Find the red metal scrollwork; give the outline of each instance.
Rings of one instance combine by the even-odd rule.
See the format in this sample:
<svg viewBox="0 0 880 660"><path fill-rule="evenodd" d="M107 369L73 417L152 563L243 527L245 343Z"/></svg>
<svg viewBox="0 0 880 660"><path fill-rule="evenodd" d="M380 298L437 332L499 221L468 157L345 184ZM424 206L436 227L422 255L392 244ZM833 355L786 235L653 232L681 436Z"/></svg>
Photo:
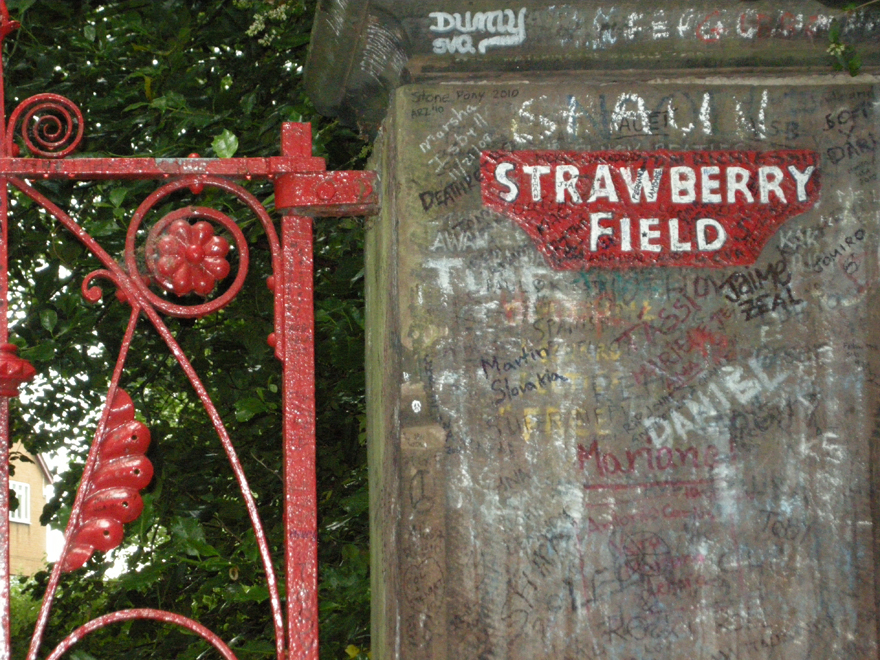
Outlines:
<svg viewBox="0 0 880 660"><path fill-rule="evenodd" d="M367 172L326 172L323 159L312 157L310 125L289 123L282 125L281 156L269 158L207 159L94 158L66 159L79 145L84 132L83 114L69 99L53 94L39 94L23 101L5 122L0 60L0 302L8 307L8 186L13 186L49 213L100 261L103 267L87 276L81 285L84 298L95 303L102 295L97 278L113 283L119 301L130 306L130 317L71 514L61 558L53 567L27 657L36 660L62 573L83 566L96 550L107 551L121 543L124 525L140 516L143 504L139 491L151 480L153 467L145 456L151 438L148 428L136 419L131 399L121 386L126 359L139 318L145 318L165 343L204 406L235 477L254 532L267 585L277 659L317 659L317 524L315 480L313 317L312 302L312 216L367 214L376 211L375 175ZM282 406L285 507L286 613L282 609L280 590L264 529L248 482L227 429L200 378L163 320L163 315L196 318L215 312L229 303L242 289L249 265L247 241L233 217L204 206L189 206L170 212L145 231L141 228L155 206L183 188L197 195L209 187L229 195L259 219L268 238L273 271L268 283L274 295L274 330L269 339L283 368ZM151 179L164 182L134 211L127 233L123 265L116 260L71 216L28 182L50 178L73 180ZM8 397L17 396L19 385L34 376L34 368L18 356L9 339L6 315L0 316L0 658L10 657L8 478ZM48 657L57 659L86 634L116 622L145 619L182 627L204 638L227 660L236 656L219 637L196 622L178 614L147 608L103 614L70 634ZM263 204L234 180L273 180L276 207L283 213L280 238ZM0 39L18 27L0 0ZM167 298L191 294L205 299L192 305ZM139 271L138 241L143 239L146 272ZM19 126L21 144L31 156L21 159L15 134Z"/></svg>
<svg viewBox="0 0 880 660"><path fill-rule="evenodd" d="M110 406L105 434L97 441L98 453L97 464L90 481L83 490L82 518L74 529L68 528L69 541L67 551L62 562L62 571L72 571L83 566L96 549L105 552L119 546L123 537L123 524L132 522L139 517L143 509L143 503L139 491L148 485L153 475L153 467L145 455L150 442L150 434L145 425L134 418L134 406L130 396L122 389L118 388Z"/></svg>
<svg viewBox="0 0 880 660"><path fill-rule="evenodd" d="M36 95L25 100L15 109L10 117L7 139L7 152L17 155L18 149L14 142L14 128L21 119L21 138L32 155L47 158L62 158L74 152L81 142L84 131L84 120L81 112L75 104L63 96L48 93Z"/></svg>
<svg viewBox="0 0 880 660"><path fill-rule="evenodd" d="M150 274L163 288L181 297L192 292L204 297L211 293L216 283L229 275L230 267L227 258L231 246L225 238L215 235L209 220L226 230L231 235L239 260L238 272L231 286L215 299L196 305L182 305L171 302L150 291L146 276L135 280L141 293L156 308L169 315L192 318L207 315L227 305L240 291L246 277L249 260L247 241L235 221L224 213L211 208L190 206L173 211L158 221L149 232L145 246L146 264ZM186 178L166 184L150 195L139 207L132 218L127 235L125 258L129 273L138 273L136 238L144 219L156 204L182 189L192 187L194 179ZM223 179L206 177L198 179L199 185L223 189L240 198L259 219L270 238L274 261L280 256L280 248L271 220L259 202L242 187ZM201 218L193 225L189 225L188 218Z"/></svg>

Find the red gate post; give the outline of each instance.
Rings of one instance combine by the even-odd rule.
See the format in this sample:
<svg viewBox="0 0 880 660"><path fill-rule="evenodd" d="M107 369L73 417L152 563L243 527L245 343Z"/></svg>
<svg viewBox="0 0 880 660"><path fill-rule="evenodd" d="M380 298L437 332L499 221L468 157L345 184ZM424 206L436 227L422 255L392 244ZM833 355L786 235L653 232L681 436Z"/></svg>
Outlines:
<svg viewBox="0 0 880 660"><path fill-rule="evenodd" d="M117 386L137 315L146 316L168 345L202 401L226 451L253 523L269 587L271 601L277 605L278 595L267 542L247 482L221 418L194 369L162 321L161 314L196 317L215 311L233 299L243 281L242 274L217 300L191 307L170 303L150 293L137 270L133 244L138 225L152 205L171 192L188 187L195 193L207 185L226 190L248 206L263 222L273 253L273 275L268 283L274 292L275 332L268 338L283 366L283 437L287 619L285 626L280 608L272 605L279 660L316 660L318 656L317 614L317 512L315 458L315 404L312 217L367 215L377 212L376 175L371 172L326 172L323 159L311 156L311 125L285 122L282 127L281 156L268 158L204 159L197 156L175 159L129 158L96 158L66 159L82 138L83 116L73 103L57 95L43 94L22 101L6 123L3 111L3 81L0 61L0 321L0 660L11 657L9 597L8 397L17 395L17 385L33 376L33 367L15 355L15 347L7 343L7 185L12 185L48 211L99 259L105 269L88 275L83 287L84 296L95 295L86 285L96 276L111 279L132 309L132 317L102 417L73 508L61 558L54 566L28 656L35 659L60 577L69 554L71 535L80 528L84 494L90 486L89 479L99 459L97 451L112 405L128 396ZM114 259L65 212L31 186L26 180L57 179L71 180L150 179L166 182L144 202L132 219L124 267ZM109 613L72 632L48 657L57 658L89 632L111 623L140 618L182 626L210 642L226 658L235 658L230 649L216 636L196 622L173 613L144 609ZM62 150L36 147L24 130L23 140L34 156L21 159L11 137L18 121L33 122L40 130L40 111L54 112L53 141L67 128L74 137ZM232 180L274 180L276 209L283 212L280 249L272 221L256 199ZM0 0L0 40L19 25L9 19L4 0ZM210 217L235 232L233 220L209 209L190 213L188 217Z"/></svg>
<svg viewBox="0 0 880 660"><path fill-rule="evenodd" d="M315 458L315 399L312 230L312 219L288 212L282 218L282 244L285 278L283 290L277 293L284 298L283 409L285 521L288 650L291 658L314 660L318 658L317 615L317 508Z"/></svg>
<svg viewBox="0 0 880 660"><path fill-rule="evenodd" d="M11 619L10 604L11 598L10 585L9 524L9 470L8 413L9 407L7 398L3 396L0 400L0 425L2 429L0 433L0 493L0 609L0 617L2 621L0 627L0 657L5 659L11 657ZM5 319L2 325L6 326Z"/></svg>
<svg viewBox="0 0 880 660"><path fill-rule="evenodd" d="M9 399L4 394L0 399L0 657L9 659L11 652L11 638L10 547L9 499L10 488L9 479ZM8 340L8 194L7 181L4 177L0 182L0 345L6 348ZM3 81L2 41L7 33L17 28L20 24L10 20L4 1L0 0L0 155L6 157L5 148L5 129L6 125L5 104L5 89ZM0 361L5 357L6 351L0 350ZM2 377L2 367L0 367L0 377Z"/></svg>
<svg viewBox="0 0 880 660"><path fill-rule="evenodd" d="M285 514L286 579L288 652L291 658L316 659L318 650L317 609L317 512L315 458L315 405L312 219L292 213L282 207L291 184L289 178L281 177L276 183L276 208L284 211L281 235L285 282L274 293L283 300L283 411ZM309 124L285 125L282 131L281 153L286 156L307 156L311 154L311 132Z"/></svg>

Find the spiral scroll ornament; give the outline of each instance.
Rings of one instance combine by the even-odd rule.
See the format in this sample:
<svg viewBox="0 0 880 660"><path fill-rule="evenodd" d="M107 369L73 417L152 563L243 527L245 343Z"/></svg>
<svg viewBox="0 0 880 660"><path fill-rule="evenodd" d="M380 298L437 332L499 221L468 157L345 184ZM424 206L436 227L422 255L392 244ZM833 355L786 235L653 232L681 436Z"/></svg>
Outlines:
<svg viewBox="0 0 880 660"><path fill-rule="evenodd" d="M64 158L75 150L81 142L84 131L84 120L80 109L69 99L56 94L45 93L30 97L17 106L10 117L7 135L7 153L14 153L15 149L13 143L15 126L20 122L21 126L21 137L28 150L35 156L46 158Z"/></svg>

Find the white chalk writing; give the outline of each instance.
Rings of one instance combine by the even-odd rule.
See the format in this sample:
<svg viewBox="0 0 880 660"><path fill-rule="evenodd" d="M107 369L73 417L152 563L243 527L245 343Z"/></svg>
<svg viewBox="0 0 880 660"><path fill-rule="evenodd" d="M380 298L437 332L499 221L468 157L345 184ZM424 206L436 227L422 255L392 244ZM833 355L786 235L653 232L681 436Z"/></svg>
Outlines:
<svg viewBox="0 0 880 660"><path fill-rule="evenodd" d="M458 33L436 38L433 42L433 53L438 54L473 54L477 52L484 55L489 47L517 46L523 43L526 37L524 20L526 9L522 8L516 13L511 9L472 13L466 11L463 17L461 13L431 12L428 16L436 22L429 27L430 31L439 34ZM479 33L495 35L481 39L475 48L472 33Z"/></svg>

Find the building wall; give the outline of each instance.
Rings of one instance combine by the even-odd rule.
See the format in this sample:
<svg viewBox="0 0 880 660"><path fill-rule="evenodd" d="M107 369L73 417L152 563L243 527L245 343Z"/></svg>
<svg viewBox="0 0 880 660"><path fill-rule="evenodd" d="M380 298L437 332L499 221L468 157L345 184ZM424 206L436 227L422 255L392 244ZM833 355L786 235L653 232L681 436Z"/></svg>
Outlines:
<svg viewBox="0 0 880 660"><path fill-rule="evenodd" d="M370 223L367 252L368 384L374 656L382 660L697 659L800 660L878 657L877 568L880 341L876 340L880 193L876 153L880 86L857 76L677 78L600 84L590 75L522 74L506 79L411 84L397 89L376 158L384 188L381 216ZM653 198L630 194L623 177L637 171L665 176L697 158L721 167L734 157L751 164L773 157L814 159L813 187L764 200L758 189L724 204L701 195L680 203L662 178L642 186ZM739 250L727 257L695 239L622 240L627 223L674 227L696 209L693 231L706 219L729 222L724 244ZM779 167L783 175L807 170L794 160Z"/></svg>
<svg viewBox="0 0 880 660"><path fill-rule="evenodd" d="M39 519L45 504L44 489L47 484L45 475L33 456L24 451L22 445L15 445L12 451L26 453L34 462L12 461L14 468L14 475L10 477L10 481L24 483L30 485L30 522L26 523L10 520L10 561L13 574L31 575L46 567L46 550L47 528L39 524Z"/></svg>

